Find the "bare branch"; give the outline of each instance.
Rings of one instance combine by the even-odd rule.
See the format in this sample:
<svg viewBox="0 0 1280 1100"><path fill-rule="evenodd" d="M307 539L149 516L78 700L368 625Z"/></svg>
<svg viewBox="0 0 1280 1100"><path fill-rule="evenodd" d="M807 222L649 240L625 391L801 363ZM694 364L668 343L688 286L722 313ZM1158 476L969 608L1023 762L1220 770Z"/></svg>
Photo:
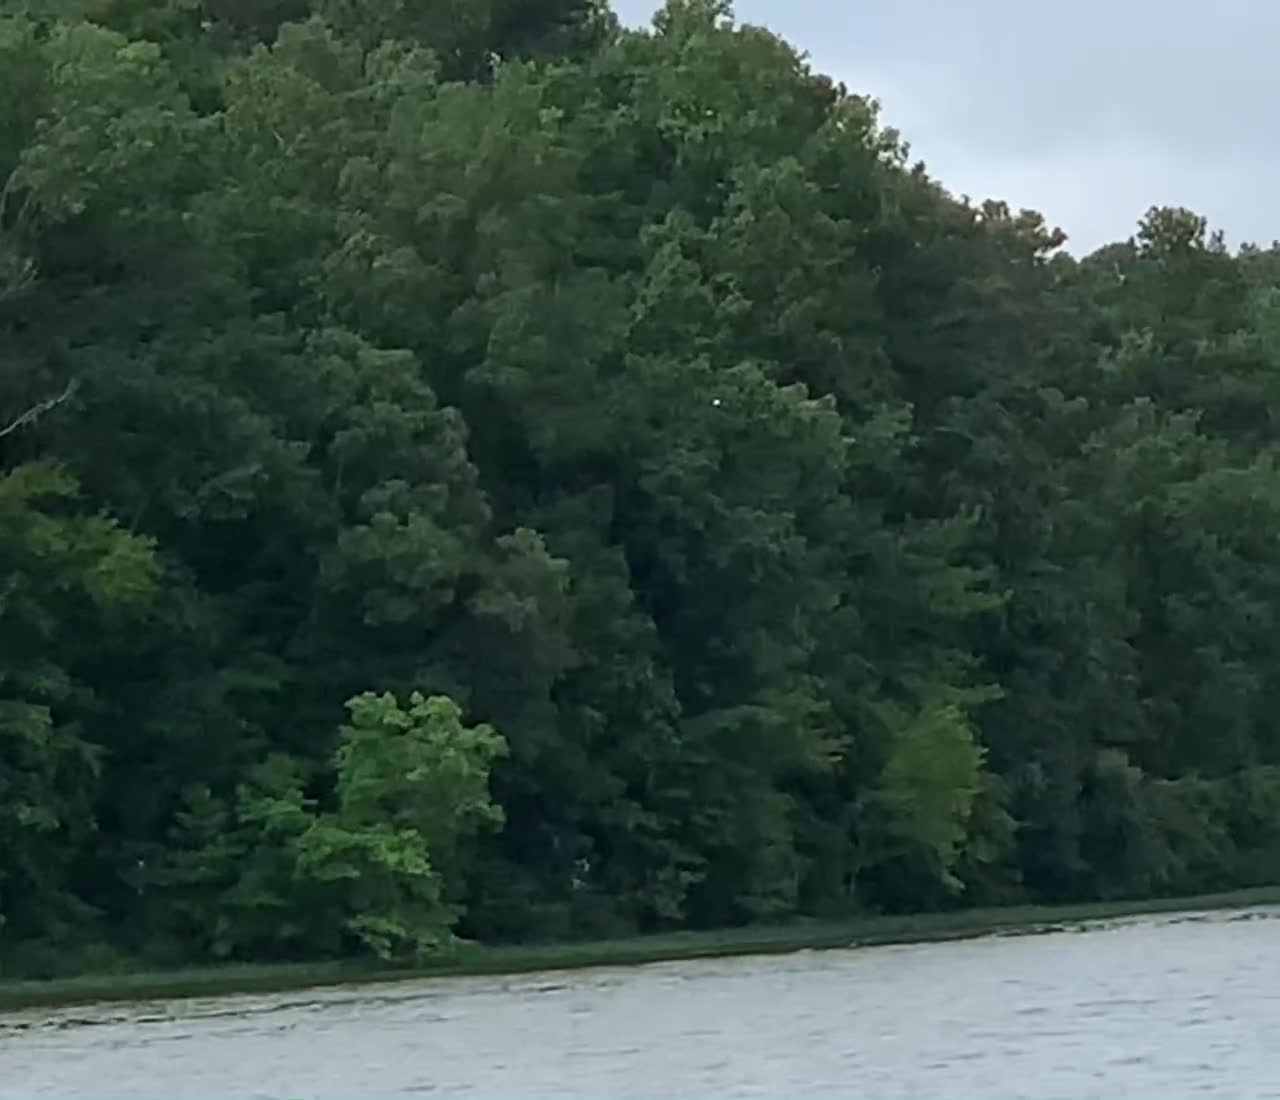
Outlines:
<svg viewBox="0 0 1280 1100"><path fill-rule="evenodd" d="M10 197L16 190L17 173L16 169L9 174L0 190L0 228L2 228L6 219L5 217Z"/></svg>
<svg viewBox="0 0 1280 1100"><path fill-rule="evenodd" d="M33 262L28 259L13 257L11 262L6 262L8 258L0 250L0 304L11 298L15 297L35 284L35 267Z"/></svg>
<svg viewBox="0 0 1280 1100"><path fill-rule="evenodd" d="M34 213L34 192L29 188L21 189L17 169L9 174L0 188L0 304L30 288L35 283L36 271L34 260L23 254L22 239ZM20 194L22 198L20 207L11 216L9 208L10 200Z"/></svg>
<svg viewBox="0 0 1280 1100"><path fill-rule="evenodd" d="M7 426L0 429L0 439L30 424L46 413L67 401L74 395L78 386L77 379L72 379L61 393L34 405L19 416Z"/></svg>

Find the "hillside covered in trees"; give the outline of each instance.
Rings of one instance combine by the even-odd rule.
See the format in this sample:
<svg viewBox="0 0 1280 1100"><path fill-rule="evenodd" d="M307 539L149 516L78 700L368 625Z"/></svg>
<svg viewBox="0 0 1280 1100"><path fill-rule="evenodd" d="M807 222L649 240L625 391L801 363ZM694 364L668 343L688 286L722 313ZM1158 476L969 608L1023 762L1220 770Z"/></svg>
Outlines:
<svg viewBox="0 0 1280 1100"><path fill-rule="evenodd" d="M0 960L12 969L89 965L109 955L162 961L430 953L457 935L489 942L561 939L856 913L1193 892L1280 880L1280 251L1231 252L1189 211L1152 209L1132 240L1074 259L1037 215L956 201L877 120L874 103L812 72L791 47L710 0L672 0L648 32L627 31L591 0L0 0Z"/></svg>

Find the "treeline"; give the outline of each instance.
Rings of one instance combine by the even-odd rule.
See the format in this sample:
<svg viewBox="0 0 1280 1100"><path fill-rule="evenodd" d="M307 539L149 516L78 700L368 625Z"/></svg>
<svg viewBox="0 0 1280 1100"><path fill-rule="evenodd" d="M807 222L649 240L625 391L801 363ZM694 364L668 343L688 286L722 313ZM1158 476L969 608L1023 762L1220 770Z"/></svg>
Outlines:
<svg viewBox="0 0 1280 1100"><path fill-rule="evenodd" d="M1191 212L1152 209L1134 238L1077 261L1037 215L955 201L877 121L874 104L811 72L792 48L763 30L735 25L720 0L672 0L647 33L625 30L594 0L61 0L2 0L0 41L0 958L12 972L97 965L114 956L164 961L431 952L457 934L487 941L541 940L855 913L1214 890L1280 880L1280 251L1228 251Z"/></svg>

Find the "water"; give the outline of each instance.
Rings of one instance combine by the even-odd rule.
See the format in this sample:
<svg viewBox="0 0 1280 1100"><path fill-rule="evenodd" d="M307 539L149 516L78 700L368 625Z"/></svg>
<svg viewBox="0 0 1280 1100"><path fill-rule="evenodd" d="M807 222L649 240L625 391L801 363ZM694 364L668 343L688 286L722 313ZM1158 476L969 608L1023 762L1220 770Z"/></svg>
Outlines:
<svg viewBox="0 0 1280 1100"><path fill-rule="evenodd" d="M7 1097L371 1097L852 1097L1280 1097L1280 910L1136 920L1079 931L948 943L556 973L501 979L444 979L402 985L0 1015L0 1095Z"/></svg>

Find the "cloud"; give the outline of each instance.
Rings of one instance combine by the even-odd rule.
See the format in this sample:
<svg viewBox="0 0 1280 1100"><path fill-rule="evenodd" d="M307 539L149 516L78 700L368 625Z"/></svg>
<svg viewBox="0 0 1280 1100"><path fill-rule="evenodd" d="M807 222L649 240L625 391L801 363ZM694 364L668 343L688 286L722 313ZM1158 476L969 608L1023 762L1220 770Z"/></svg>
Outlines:
<svg viewBox="0 0 1280 1100"><path fill-rule="evenodd" d="M1280 35L1280 5L1258 0L1220 0L1211 7L1188 0L1039 0L991 0L976 5L944 0L787 0L738 0L739 20L766 25L811 55L815 67L882 101L884 121L898 129L935 176L953 191L1038 209L1068 232L1076 252L1129 236L1150 205L1187 205L1205 215L1232 240L1270 241L1280 234L1280 207L1269 184L1280 172L1280 147L1267 140L1280 107L1280 69L1271 58ZM628 22L645 23L654 5L648 0L615 0L618 13Z"/></svg>

